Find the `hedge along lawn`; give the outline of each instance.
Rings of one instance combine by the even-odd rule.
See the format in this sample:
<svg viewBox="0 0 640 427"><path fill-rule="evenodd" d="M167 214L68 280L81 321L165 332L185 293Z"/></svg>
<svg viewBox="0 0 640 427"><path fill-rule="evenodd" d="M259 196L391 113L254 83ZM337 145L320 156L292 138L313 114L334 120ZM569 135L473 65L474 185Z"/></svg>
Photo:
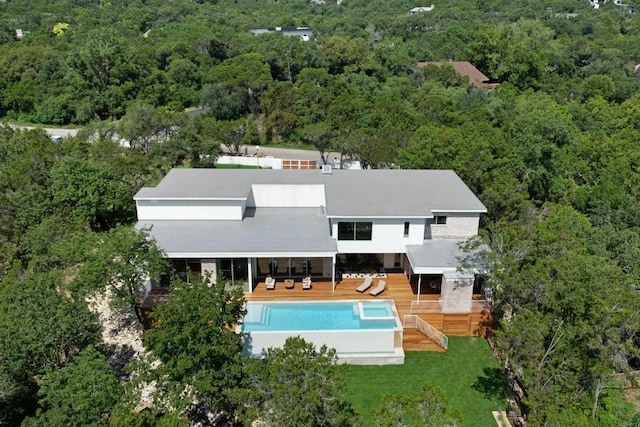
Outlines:
<svg viewBox="0 0 640 427"><path fill-rule="evenodd" d="M483 427L496 425L491 411L496 410L505 411L507 406L505 394L506 382L497 361L493 356L486 339L473 337L449 337L449 348L447 352L406 352L405 365L375 366L365 366L347 365L345 375L349 392L348 399L361 414L364 426L372 426L371 412L379 407L381 396L386 393L420 396L422 387L426 383L442 388L447 395L449 408L460 412L466 427Z"/></svg>

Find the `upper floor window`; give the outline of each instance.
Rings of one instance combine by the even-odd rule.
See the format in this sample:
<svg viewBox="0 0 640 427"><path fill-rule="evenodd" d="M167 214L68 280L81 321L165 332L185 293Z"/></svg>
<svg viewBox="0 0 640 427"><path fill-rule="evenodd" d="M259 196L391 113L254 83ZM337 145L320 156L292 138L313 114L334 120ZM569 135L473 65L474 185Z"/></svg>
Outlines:
<svg viewBox="0 0 640 427"><path fill-rule="evenodd" d="M447 218L446 216L438 215L434 217L434 223L438 225L445 225L447 222Z"/></svg>
<svg viewBox="0 0 640 427"><path fill-rule="evenodd" d="M409 231L410 223L408 222L404 222L404 237L409 237Z"/></svg>
<svg viewBox="0 0 640 427"><path fill-rule="evenodd" d="M372 222L338 222L338 240L372 240Z"/></svg>

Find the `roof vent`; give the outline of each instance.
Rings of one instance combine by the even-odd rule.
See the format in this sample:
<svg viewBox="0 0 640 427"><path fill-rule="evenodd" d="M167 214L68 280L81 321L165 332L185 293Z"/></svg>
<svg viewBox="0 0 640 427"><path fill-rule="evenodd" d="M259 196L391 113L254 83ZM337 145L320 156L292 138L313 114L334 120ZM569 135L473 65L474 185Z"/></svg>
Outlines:
<svg viewBox="0 0 640 427"><path fill-rule="evenodd" d="M325 175L331 175L332 173L332 169L331 165L324 164L326 165L322 165L322 174Z"/></svg>

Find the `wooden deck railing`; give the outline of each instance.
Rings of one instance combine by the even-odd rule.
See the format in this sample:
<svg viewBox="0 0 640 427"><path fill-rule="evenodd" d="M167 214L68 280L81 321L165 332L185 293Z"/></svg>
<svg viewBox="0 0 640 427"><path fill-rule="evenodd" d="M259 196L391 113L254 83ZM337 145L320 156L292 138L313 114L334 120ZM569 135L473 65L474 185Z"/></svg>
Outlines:
<svg viewBox="0 0 640 427"><path fill-rule="evenodd" d="M474 313L479 313L486 310L490 311L492 307L490 303L486 300L472 300L471 312Z"/></svg>
<svg viewBox="0 0 640 427"><path fill-rule="evenodd" d="M442 313L441 304L439 300L424 300L419 302L415 301L411 301L411 314L415 314L422 313L424 314L429 313Z"/></svg>
<svg viewBox="0 0 640 427"><path fill-rule="evenodd" d="M411 301L411 314L419 314L438 313L442 313L441 301L437 300L424 300L419 302L415 301ZM486 300L472 300L470 312L473 313L480 313L484 311L491 311L491 304Z"/></svg>
<svg viewBox="0 0 640 427"><path fill-rule="evenodd" d="M416 329L430 339L435 343L446 349L448 348L448 337L442 333L436 328L416 315L405 315L403 322L403 327Z"/></svg>

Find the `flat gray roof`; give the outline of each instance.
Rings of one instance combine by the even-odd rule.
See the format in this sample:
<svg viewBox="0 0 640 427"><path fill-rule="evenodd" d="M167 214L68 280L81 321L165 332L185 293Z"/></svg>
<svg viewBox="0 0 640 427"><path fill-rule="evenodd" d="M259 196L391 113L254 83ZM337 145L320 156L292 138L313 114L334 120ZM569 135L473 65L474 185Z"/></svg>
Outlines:
<svg viewBox="0 0 640 427"><path fill-rule="evenodd" d="M156 187L144 187L136 194L135 199L243 199L248 196L252 184L321 184L325 186L327 216L345 217L431 217L434 211L486 212L486 208L457 175L453 170L333 170L331 174L323 174L321 170L313 170L231 169L172 169Z"/></svg>
<svg viewBox="0 0 640 427"><path fill-rule="evenodd" d="M442 273L446 270L456 269L460 264L460 260L463 254L458 246L461 240L424 240L422 245L407 245L406 249L406 253L413 270L417 274L437 274Z"/></svg>
<svg viewBox="0 0 640 427"><path fill-rule="evenodd" d="M136 225L137 230L151 226L149 233L170 258L182 257L186 258L197 257L227 257L236 256L240 257L296 254L322 256L331 256L337 252L336 241L330 237L328 220L314 208L262 208L248 210L244 220L204 221L191 220L187 221L139 221Z"/></svg>

